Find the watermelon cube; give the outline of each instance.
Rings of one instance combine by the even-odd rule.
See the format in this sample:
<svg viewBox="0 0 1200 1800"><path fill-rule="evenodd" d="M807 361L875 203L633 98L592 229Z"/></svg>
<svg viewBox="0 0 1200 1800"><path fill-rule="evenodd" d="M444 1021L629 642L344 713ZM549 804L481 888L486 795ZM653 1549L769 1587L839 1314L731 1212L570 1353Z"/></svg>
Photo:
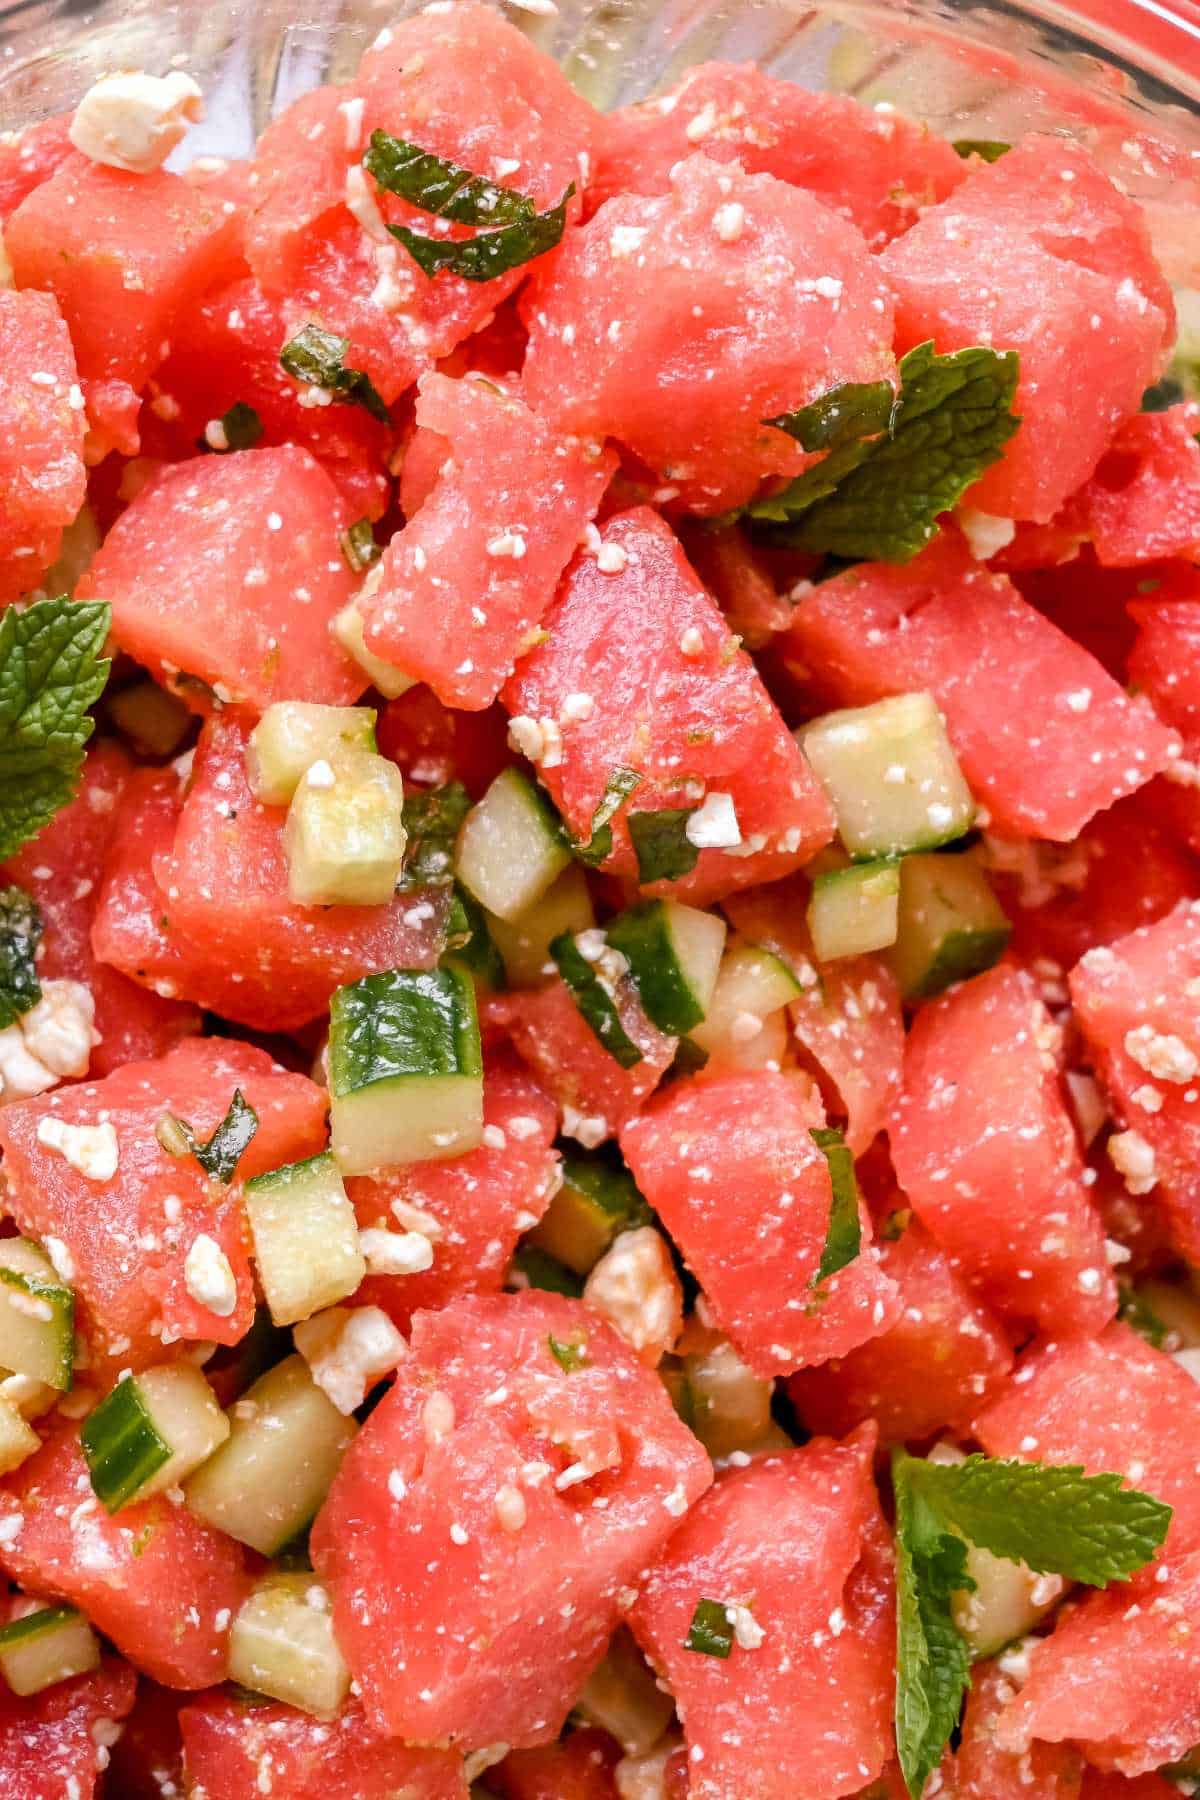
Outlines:
<svg viewBox="0 0 1200 1800"><path fill-rule="evenodd" d="M621 1150L639 1186L667 1228L700 1283L716 1321L755 1372L768 1378L843 1354L885 1331L900 1313L899 1289L882 1271L866 1210L861 1208L862 1252L841 1270L816 1283L833 1205L830 1164L811 1134L825 1125L825 1111L810 1082L800 1074L763 1069L681 1079L626 1124L621 1133Z"/></svg>
<svg viewBox="0 0 1200 1800"><path fill-rule="evenodd" d="M1029 1800L1032 1793L1040 1800L1079 1800L1084 1763L1079 1751L1068 1745L1036 1742L1020 1754L1000 1747L996 1740L999 1721L1016 1694L1016 1686L995 1662L975 1665L963 1720L961 1740L956 1756L953 1792L957 1800ZM1042 1651L1035 1649L1030 1659L1035 1665Z"/></svg>
<svg viewBox="0 0 1200 1800"><path fill-rule="evenodd" d="M895 292L898 352L931 339L940 354L980 343L1020 353L1021 373L1014 409L1023 422L1001 458L968 492L971 506L999 516L1048 522L1070 494L1092 474L1118 426L1137 411L1143 391L1158 373L1174 336L1174 310L1168 286L1153 257L1142 209L1111 183L1081 146L1066 138L1034 135L992 165L979 164L956 191L883 252L880 263Z"/></svg>
<svg viewBox="0 0 1200 1800"><path fill-rule="evenodd" d="M693 155L671 169L668 189L647 199L640 192L607 200L584 227L569 236L524 303L530 341L524 383L530 405L566 430L614 437L659 479L655 499L704 515L718 514L748 501L765 477L794 474L806 460L794 439L763 421L804 405L837 384L893 378L891 293L859 230L808 193L766 174L754 175Z"/></svg>
<svg viewBox="0 0 1200 1800"><path fill-rule="evenodd" d="M1061 1091L1055 1055L1059 1037L1029 978L1009 965L1001 965L919 1008L907 1041L903 1091L889 1131L896 1176L917 1215L968 1284L1006 1320L1062 1334L1096 1333L1114 1313L1117 1293L1107 1262L1102 1224L1089 1198L1075 1131Z"/></svg>
<svg viewBox="0 0 1200 1800"><path fill-rule="evenodd" d="M489 381L432 374L421 379L416 412L417 424L446 439L446 455L433 489L403 529L392 538L362 609L367 649L429 686L449 706L477 710L492 704L519 657L535 639L563 570L595 515L615 467L615 458L597 443L571 439L541 421L516 397Z"/></svg>
<svg viewBox="0 0 1200 1800"><path fill-rule="evenodd" d="M69 135L72 114L62 113L31 124L18 133L4 133L4 142L0 144L0 224L3 224L28 193L52 175L62 162L75 154Z"/></svg>
<svg viewBox="0 0 1200 1800"><path fill-rule="evenodd" d="M374 1729L417 1742L451 1742L465 1751L498 1741L520 1748L552 1741L618 1621L619 1594L655 1555L712 1478L708 1458L676 1417L662 1385L593 1311L561 1296L529 1291L518 1295L461 1296L441 1311L419 1313L412 1324L412 1356L350 1447L312 1532L313 1563L332 1592L336 1630ZM489 1643L503 1650L497 1658L479 1653Z"/></svg>
<svg viewBox="0 0 1200 1800"><path fill-rule="evenodd" d="M924 208L948 197L966 176L965 166L948 141L885 105L874 109L844 95L813 92L797 83L771 76L753 65L712 62L694 67L668 94L614 111L602 120L595 177L588 196L591 204L622 194L659 194L668 190L672 166L699 148L708 159L725 165L735 161L749 174L767 174L809 192L856 225L874 251L909 228Z"/></svg>
<svg viewBox="0 0 1200 1800"><path fill-rule="evenodd" d="M801 603L784 648L838 705L857 705L893 694L924 689L933 693L946 719L948 734L968 782L1000 833L1072 840L1095 812L1141 787L1178 755L1178 741L1143 701L1132 700L1099 663L1024 601L1007 577L975 564L960 545L947 538L904 567L864 563L817 587Z"/></svg>
<svg viewBox="0 0 1200 1800"><path fill-rule="evenodd" d="M83 395L77 383L75 356L66 324L52 296L0 290L0 444L4 445L0 473L0 603L32 590L58 555L64 526L75 519L85 496Z"/></svg>
<svg viewBox="0 0 1200 1800"><path fill-rule="evenodd" d="M514 728L540 759L538 772L576 839L586 843L613 774L623 768L639 778L628 801L611 820L613 851L602 866L616 873L641 875L646 890L700 903L783 875L803 863L832 838L833 817L826 799L749 658L740 651L718 609L691 570L669 525L645 507L609 518L595 547L579 552L546 623L547 639L521 662L501 697L510 714L527 722ZM682 821L690 868L677 877L655 878L654 865L641 864L630 836L629 817L639 813L699 807L733 812L725 846L708 847L703 829Z"/></svg>
<svg viewBox="0 0 1200 1800"><path fill-rule="evenodd" d="M112 528L78 587L78 598L106 599L112 605L114 638L199 711L208 712L216 699L261 711L275 701L288 699L333 704L350 704L364 689L366 678L329 635L330 620L352 598L357 581L339 550L338 534L350 521L331 479L305 449L283 446L194 459L164 470L139 494Z"/></svg>
<svg viewBox="0 0 1200 1800"><path fill-rule="evenodd" d="M55 1684L24 1700L4 1689L0 1691L0 1789L24 1800L50 1800L57 1795L73 1795L78 1800L92 1800L100 1775L97 1748L132 1710L137 1688L136 1671L119 1659L108 1656L96 1671Z"/></svg>
<svg viewBox="0 0 1200 1800"><path fill-rule="evenodd" d="M487 1772L489 1791L500 1800L620 1800L612 1771L620 1755L619 1746L604 1732L587 1728L571 1732L555 1745L516 1751Z"/></svg>
<svg viewBox="0 0 1200 1800"><path fill-rule="evenodd" d="M1194 403L1155 414L1139 414L1123 425L1076 504L1082 508L1097 559L1104 566L1133 566L1171 556L1200 562L1200 444L1197 440L1200 410Z"/></svg>
<svg viewBox="0 0 1200 1800"><path fill-rule="evenodd" d="M823 1438L725 1473L695 1507L650 1572L630 1619L638 1640L675 1698L689 1749L689 1800L792 1800L798 1792L813 1800L837 1800L878 1776L893 1749L891 1722L894 1648L893 1560L873 1478L874 1431L868 1427L841 1443ZM698 1606L707 1599L732 1617L733 1640L727 1657L702 1653L689 1643Z"/></svg>

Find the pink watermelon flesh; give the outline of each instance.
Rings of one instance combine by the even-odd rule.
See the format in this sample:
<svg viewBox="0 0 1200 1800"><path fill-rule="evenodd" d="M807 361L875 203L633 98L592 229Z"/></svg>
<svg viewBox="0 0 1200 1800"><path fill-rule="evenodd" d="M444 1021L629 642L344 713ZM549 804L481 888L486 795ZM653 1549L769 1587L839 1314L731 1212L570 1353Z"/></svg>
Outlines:
<svg viewBox="0 0 1200 1800"><path fill-rule="evenodd" d="M83 395L77 383L75 357L67 327L52 297L32 292L0 291L0 603L33 590L59 553L63 528L77 515L85 495Z"/></svg>

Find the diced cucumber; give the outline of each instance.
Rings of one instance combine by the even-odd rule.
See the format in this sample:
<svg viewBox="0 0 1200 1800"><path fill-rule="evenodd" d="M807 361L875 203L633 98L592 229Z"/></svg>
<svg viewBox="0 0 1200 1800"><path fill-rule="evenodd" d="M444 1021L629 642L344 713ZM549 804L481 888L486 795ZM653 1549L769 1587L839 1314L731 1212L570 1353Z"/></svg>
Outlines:
<svg viewBox="0 0 1200 1800"><path fill-rule="evenodd" d="M369 650L365 642L362 616L356 602L350 602L336 615L331 624L332 635L350 657L367 675L376 689L386 698L399 697L417 683L407 673ZM374 576L380 571L377 564Z"/></svg>
<svg viewBox="0 0 1200 1800"><path fill-rule="evenodd" d="M74 1356L74 1293L64 1285L44 1251L30 1239L15 1237L0 1240L0 1366L66 1392L71 1387Z"/></svg>
<svg viewBox="0 0 1200 1800"><path fill-rule="evenodd" d="M901 866L894 861L878 861L855 864L844 870L833 870L816 875L806 916L817 961L825 962L886 948L896 940Z"/></svg>
<svg viewBox="0 0 1200 1800"><path fill-rule="evenodd" d="M328 1593L310 1572L270 1573L260 1580L234 1618L229 1640L228 1677L255 1691L319 1716L334 1714L347 1695L351 1675L335 1638Z"/></svg>
<svg viewBox="0 0 1200 1800"><path fill-rule="evenodd" d="M503 960L509 985L515 987L532 987L541 984L555 970L549 947L552 940L564 933L576 934L594 927L595 915L585 873L578 864L571 863L536 902L511 921L488 914L488 930Z"/></svg>
<svg viewBox="0 0 1200 1800"><path fill-rule="evenodd" d="M17 1467L41 1447L41 1439L14 1405L9 1400L0 1400L0 1475L6 1474Z"/></svg>
<svg viewBox="0 0 1200 1800"><path fill-rule="evenodd" d="M331 1003L329 1053L331 1109L331 1150L344 1174L362 1174L395 1165L461 1155L481 1143L483 1124L482 1058L473 983L466 970L450 965L431 971L388 970L336 990Z"/></svg>
<svg viewBox="0 0 1200 1800"><path fill-rule="evenodd" d="M0 1370L0 1398L14 1409L23 1419L32 1420L40 1417L54 1408L61 1398L60 1393L45 1383L17 1373Z"/></svg>
<svg viewBox="0 0 1200 1800"><path fill-rule="evenodd" d="M229 1438L185 1486L186 1503L200 1518L267 1556L275 1555L311 1521L321 1504L357 1427L353 1419L344 1417L312 1379L304 1359L296 1353L262 1376L231 1408Z"/></svg>
<svg viewBox="0 0 1200 1800"><path fill-rule="evenodd" d="M792 972L778 956L757 946L737 944L726 951L705 1021L690 1034L690 1042L704 1052L713 1067L760 1067L769 1062L779 1062L787 1047L787 1024L783 1009L803 991Z"/></svg>
<svg viewBox="0 0 1200 1800"><path fill-rule="evenodd" d="M245 1185L244 1197L260 1282L275 1324L293 1324L353 1293L364 1277L365 1263L359 1247L357 1221L334 1156L326 1152L253 1179Z"/></svg>
<svg viewBox="0 0 1200 1800"><path fill-rule="evenodd" d="M189 1361L144 1370L136 1376L125 1376L83 1422L81 1438L94 1492L110 1514L134 1500L143 1500L178 1484L200 1466L229 1436L229 1422L201 1371Z"/></svg>
<svg viewBox="0 0 1200 1800"><path fill-rule="evenodd" d="M990 1657L1032 1630L1056 1603L1065 1585L1059 1578L1036 1574L1023 1563L1001 1558L973 1544L967 1544L966 1571L976 1587L957 1592L952 1598L953 1620L977 1659ZM964 1452L949 1444L936 1444L929 1453L931 1463L957 1463L964 1460Z"/></svg>
<svg viewBox="0 0 1200 1800"><path fill-rule="evenodd" d="M345 750L375 752L376 711L365 707L343 707L291 701L270 705L250 734L246 755L247 776L257 799L269 805L287 805L308 768L320 759L334 764Z"/></svg>
<svg viewBox="0 0 1200 1800"><path fill-rule="evenodd" d="M134 683L112 695L107 702L107 712L112 723L140 753L155 757L168 757L175 753L190 727L194 716L179 698L151 680Z"/></svg>
<svg viewBox="0 0 1200 1800"><path fill-rule="evenodd" d="M973 854L909 855L901 864L897 938L889 959L905 999L914 1000L932 997L951 985L991 967L1003 953L1012 929Z"/></svg>
<svg viewBox="0 0 1200 1800"><path fill-rule="evenodd" d="M616 981L626 981L624 962L617 965L619 974L605 968L606 960L616 965L617 959L609 950L600 932L583 934L583 939L566 932L551 942L551 954L581 1016L600 1043L623 1068L631 1068L642 1060L642 1050L626 1029L617 997ZM598 941L588 945L586 955L582 940L593 937Z"/></svg>
<svg viewBox="0 0 1200 1800"><path fill-rule="evenodd" d="M962 835L970 828L976 810L932 695L919 691L822 716L802 729L800 744L833 805L842 842L855 860L888 857L936 847Z"/></svg>
<svg viewBox="0 0 1200 1800"><path fill-rule="evenodd" d="M488 914L461 884L454 884L447 924L446 957L458 963L483 985L493 991L502 991L506 984L506 974L502 957L492 937Z"/></svg>
<svg viewBox="0 0 1200 1800"><path fill-rule="evenodd" d="M759 1443L770 1429L773 1383L754 1374L728 1342L722 1340L703 1352L684 1357L684 1368L691 1402L691 1428L713 1457L724 1457Z"/></svg>
<svg viewBox="0 0 1200 1800"><path fill-rule="evenodd" d="M584 1720L608 1732L620 1744L626 1755L640 1755L659 1741L671 1721L674 1709L671 1696L662 1689L629 1630L621 1626L612 1639L604 1658L584 1686L575 1709Z"/></svg>
<svg viewBox="0 0 1200 1800"><path fill-rule="evenodd" d="M715 990L727 929L721 917L674 901L661 899L638 904L616 917L607 928L607 943L626 958L645 1013L662 1031L677 1035L690 1031L705 1019Z"/></svg>
<svg viewBox="0 0 1200 1800"><path fill-rule="evenodd" d="M336 763L318 760L307 771L296 788L289 807L284 832L290 898L298 905L383 905L393 897L402 866L406 841L402 817L404 780L393 762L369 751L343 750Z"/></svg>
<svg viewBox="0 0 1200 1800"><path fill-rule="evenodd" d="M488 912L506 920L516 920L537 902L571 860L571 852L555 812L534 784L519 770L512 766L502 771L466 817L459 837L456 860L458 877Z"/></svg>
<svg viewBox="0 0 1200 1800"><path fill-rule="evenodd" d="M38 1607L0 1629L0 1671L12 1692L25 1698L56 1684L100 1667L100 1644L88 1621L76 1610L63 1607Z"/></svg>
<svg viewBox="0 0 1200 1800"><path fill-rule="evenodd" d="M586 1276L621 1232L650 1222L650 1209L627 1171L613 1167L600 1158L567 1154L562 1161L562 1186L552 1199L545 1215L525 1240L581 1276Z"/></svg>

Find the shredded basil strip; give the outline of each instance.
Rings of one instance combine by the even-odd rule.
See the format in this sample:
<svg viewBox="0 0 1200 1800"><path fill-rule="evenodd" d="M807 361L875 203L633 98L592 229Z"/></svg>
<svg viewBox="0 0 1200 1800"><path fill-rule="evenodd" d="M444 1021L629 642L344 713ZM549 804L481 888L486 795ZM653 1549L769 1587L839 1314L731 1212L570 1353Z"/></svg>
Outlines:
<svg viewBox="0 0 1200 1800"><path fill-rule="evenodd" d="M309 322L285 345L280 354L280 362L285 371L299 381L325 390L344 403L361 405L375 418L384 424L390 422L387 407L365 371L347 367L344 361L350 341Z"/></svg>

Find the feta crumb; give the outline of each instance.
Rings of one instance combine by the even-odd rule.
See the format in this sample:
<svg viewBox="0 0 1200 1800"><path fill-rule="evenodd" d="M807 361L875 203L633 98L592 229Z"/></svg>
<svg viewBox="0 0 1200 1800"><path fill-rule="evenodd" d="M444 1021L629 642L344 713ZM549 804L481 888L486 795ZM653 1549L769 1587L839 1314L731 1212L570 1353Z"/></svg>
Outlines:
<svg viewBox="0 0 1200 1800"><path fill-rule="evenodd" d="M416 1231L398 1233L383 1229L366 1229L358 1233L359 1246L370 1274L400 1276L419 1273L429 1269L434 1262L434 1248L428 1236Z"/></svg>
<svg viewBox="0 0 1200 1800"><path fill-rule="evenodd" d="M528 715L514 715L508 722L508 737L510 746L536 764L540 761L544 748L543 734L538 722Z"/></svg>
<svg viewBox="0 0 1200 1800"><path fill-rule="evenodd" d="M701 805L690 815L685 830L685 838L696 848L727 849L741 845L742 837L732 797L726 792L713 791L707 794Z"/></svg>
<svg viewBox="0 0 1200 1800"><path fill-rule="evenodd" d="M596 558L598 570L606 574L621 574L627 566L627 554L624 548L616 543L606 542L601 545Z"/></svg>
<svg viewBox="0 0 1200 1800"><path fill-rule="evenodd" d="M738 202L726 202L717 209L713 216L713 228L718 239L723 242L735 242L741 237L745 222L745 208Z"/></svg>
<svg viewBox="0 0 1200 1800"><path fill-rule="evenodd" d="M497 1489L494 1502L497 1519L503 1530L514 1534L524 1526L527 1516L527 1508L525 1500L519 1489L511 1484L505 1484Z"/></svg>
<svg viewBox="0 0 1200 1800"><path fill-rule="evenodd" d="M1013 542L1016 532L1015 520L967 507L959 507L955 517L974 560L986 561Z"/></svg>
<svg viewBox="0 0 1200 1800"><path fill-rule="evenodd" d="M202 91L193 78L179 70L159 79L139 71L103 77L91 87L77 106L69 131L70 142L90 160L133 173L148 173L158 169L185 133L188 124L204 117Z"/></svg>
<svg viewBox="0 0 1200 1800"><path fill-rule="evenodd" d="M702 652L704 645L703 635L699 627L693 625L686 628L679 638L679 648L682 654L689 657L698 655Z"/></svg>
<svg viewBox="0 0 1200 1800"><path fill-rule="evenodd" d="M1126 1032L1124 1043L1126 1052L1143 1070L1159 1079L1175 1083L1185 1083L1193 1079L1200 1069L1200 1062L1193 1051L1176 1034L1158 1033L1148 1024Z"/></svg>
<svg viewBox="0 0 1200 1800"><path fill-rule="evenodd" d="M664 1238L652 1225L620 1233L589 1273L583 1292L584 1301L603 1314L643 1361L655 1366L675 1342L682 1325L682 1289Z"/></svg>
<svg viewBox="0 0 1200 1800"><path fill-rule="evenodd" d="M520 560L526 555L526 541L521 533L510 528L490 540L486 546L487 554L492 557Z"/></svg>
<svg viewBox="0 0 1200 1800"><path fill-rule="evenodd" d="M41 999L12 1025L0 1032L0 1095L5 1100L19 1100L48 1090L66 1076L79 1077L87 1072L92 1049L99 1040L94 1029L94 999L86 984L68 979L43 980Z"/></svg>
<svg viewBox="0 0 1200 1800"><path fill-rule="evenodd" d="M76 1272L75 1264L68 1247L63 1240L55 1236L45 1235L41 1241L46 1253L56 1273L64 1283L69 1284L73 1282Z"/></svg>
<svg viewBox="0 0 1200 1800"><path fill-rule="evenodd" d="M238 1293L237 1284L229 1260L216 1240L206 1233L200 1233L193 1241L185 1257L184 1268L185 1287L197 1304L223 1318L231 1316L237 1305Z"/></svg>
<svg viewBox="0 0 1200 1800"><path fill-rule="evenodd" d="M568 694L564 699L560 717L562 722L567 723L583 722L591 718L595 711L595 702L593 696L582 692Z"/></svg>
<svg viewBox="0 0 1200 1800"><path fill-rule="evenodd" d="M109 1121L94 1126L72 1125L57 1116L51 1115L40 1119L36 1138L43 1146L58 1151L70 1165L89 1180L106 1182L114 1176L119 1164L119 1144L115 1129Z"/></svg>
<svg viewBox="0 0 1200 1800"><path fill-rule="evenodd" d="M734 1601L725 1605L726 1619L733 1629L735 1641L742 1649L753 1650L760 1648L765 1638L764 1628L755 1619L749 1606Z"/></svg>
<svg viewBox="0 0 1200 1800"><path fill-rule="evenodd" d="M1155 1153L1149 1142L1134 1129L1111 1135L1106 1146L1107 1153L1116 1170L1123 1176L1127 1190L1134 1196L1152 1191L1157 1179Z"/></svg>
<svg viewBox="0 0 1200 1800"><path fill-rule="evenodd" d="M381 1377L391 1372L407 1353L406 1341L380 1307L349 1308L333 1307L295 1326L293 1335L296 1348L307 1361L313 1379L340 1412L347 1416L363 1403L369 1390Z"/></svg>
<svg viewBox="0 0 1200 1800"><path fill-rule="evenodd" d="M422 1414L422 1426L427 1443L434 1444L441 1441L453 1431L457 1419L453 1399L443 1391L438 1390L430 1394L425 1403Z"/></svg>

